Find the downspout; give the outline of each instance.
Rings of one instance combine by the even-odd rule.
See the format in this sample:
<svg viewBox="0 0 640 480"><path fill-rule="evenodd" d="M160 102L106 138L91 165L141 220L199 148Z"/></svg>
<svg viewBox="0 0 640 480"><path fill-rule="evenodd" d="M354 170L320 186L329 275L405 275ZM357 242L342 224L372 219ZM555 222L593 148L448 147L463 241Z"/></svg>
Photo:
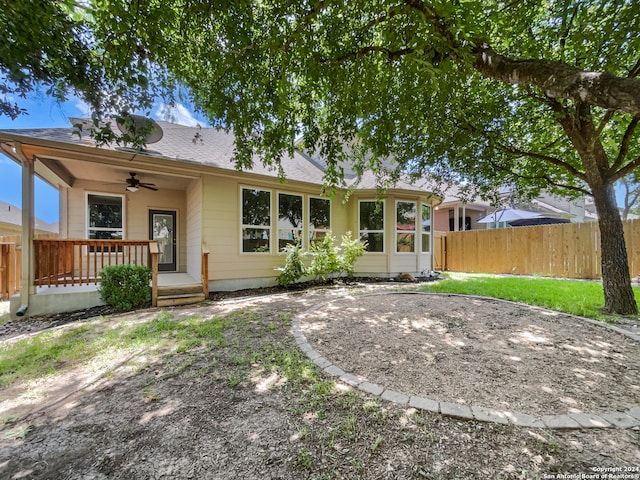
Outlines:
<svg viewBox="0 0 640 480"><path fill-rule="evenodd" d="M33 247L34 225L34 158L30 159L25 156L20 142L14 142L13 147L16 157L22 162L22 255L21 264L22 268L21 283L21 305L15 314L19 317L24 317L28 309L30 295L34 289L33 274Z"/></svg>

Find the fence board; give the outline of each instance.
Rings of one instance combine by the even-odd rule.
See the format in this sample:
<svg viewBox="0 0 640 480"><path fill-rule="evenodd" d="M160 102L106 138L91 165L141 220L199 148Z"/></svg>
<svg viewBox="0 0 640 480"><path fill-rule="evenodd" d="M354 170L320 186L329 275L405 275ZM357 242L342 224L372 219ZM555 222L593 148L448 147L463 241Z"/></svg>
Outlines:
<svg viewBox="0 0 640 480"><path fill-rule="evenodd" d="M583 223L551 225L457 232L446 232L446 257L443 263L452 271L534 275L568 278L593 279L601 279L601 259L599 226L595 221ZM628 220L623 223L629 261L630 276L635 277L640 275L640 220Z"/></svg>

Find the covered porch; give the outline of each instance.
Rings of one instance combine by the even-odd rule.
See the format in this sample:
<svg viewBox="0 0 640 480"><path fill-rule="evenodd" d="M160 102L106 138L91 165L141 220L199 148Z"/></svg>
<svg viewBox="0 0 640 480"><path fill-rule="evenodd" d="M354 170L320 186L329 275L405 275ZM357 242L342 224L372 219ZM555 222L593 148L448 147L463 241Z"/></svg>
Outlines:
<svg viewBox="0 0 640 480"><path fill-rule="evenodd" d="M10 310L13 317L19 316L48 314L81 309L104 304L99 295L100 272L105 266L128 264L147 266L151 272L151 306L167 306L198 302L204 300L208 294L208 249L203 245L201 259L201 278L197 279L185 272L162 272L158 270L159 251L157 241L99 240L65 239L64 240L33 240L34 269L27 309L20 311L25 305L22 294L12 296Z"/></svg>
<svg viewBox="0 0 640 480"><path fill-rule="evenodd" d="M62 149L46 145L25 144L16 141L0 144L0 149L22 165L22 232L20 268L22 273L16 287L20 294L11 298L11 317L56 313L100 305L101 301L97 288L100 282L99 272L104 266L124 264L145 265L151 269L152 304L156 306L175 305L203 300L208 295L208 252L202 242L202 182L199 173L186 170L175 162L134 151L92 149L88 152L85 146L68 146ZM60 238L43 240L34 238L34 178L35 174L59 190Z"/></svg>

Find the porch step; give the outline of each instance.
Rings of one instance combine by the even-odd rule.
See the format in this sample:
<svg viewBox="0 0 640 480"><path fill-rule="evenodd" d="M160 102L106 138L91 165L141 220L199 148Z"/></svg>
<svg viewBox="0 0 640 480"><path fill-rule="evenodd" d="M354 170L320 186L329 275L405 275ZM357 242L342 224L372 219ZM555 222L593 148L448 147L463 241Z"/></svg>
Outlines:
<svg viewBox="0 0 640 480"><path fill-rule="evenodd" d="M202 285L198 284L193 284L191 285L182 285L160 286L158 288L158 296L161 297L182 295L191 294L189 295L198 294L202 294Z"/></svg>
<svg viewBox="0 0 640 480"><path fill-rule="evenodd" d="M191 283L183 283L185 284L164 285L158 287L158 291L157 306L161 307L166 306L174 306L202 302L205 298L201 284Z"/></svg>
<svg viewBox="0 0 640 480"><path fill-rule="evenodd" d="M205 296L200 290L200 294L190 293L185 294L165 295L159 295L157 301L157 306L159 307L172 306L183 305L200 302L204 300Z"/></svg>

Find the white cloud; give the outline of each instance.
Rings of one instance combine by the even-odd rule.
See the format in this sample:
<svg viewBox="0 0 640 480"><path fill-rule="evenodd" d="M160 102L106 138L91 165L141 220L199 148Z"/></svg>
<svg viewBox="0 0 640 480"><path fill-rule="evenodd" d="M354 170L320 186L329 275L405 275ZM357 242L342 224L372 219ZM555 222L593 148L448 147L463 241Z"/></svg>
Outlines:
<svg viewBox="0 0 640 480"><path fill-rule="evenodd" d="M90 117L92 112L90 105L80 99L77 99L74 105L75 108L80 111L80 114L84 117Z"/></svg>
<svg viewBox="0 0 640 480"><path fill-rule="evenodd" d="M161 103L153 114L157 119L186 126L198 126L200 123L189 110L179 103L173 106L163 103Z"/></svg>

